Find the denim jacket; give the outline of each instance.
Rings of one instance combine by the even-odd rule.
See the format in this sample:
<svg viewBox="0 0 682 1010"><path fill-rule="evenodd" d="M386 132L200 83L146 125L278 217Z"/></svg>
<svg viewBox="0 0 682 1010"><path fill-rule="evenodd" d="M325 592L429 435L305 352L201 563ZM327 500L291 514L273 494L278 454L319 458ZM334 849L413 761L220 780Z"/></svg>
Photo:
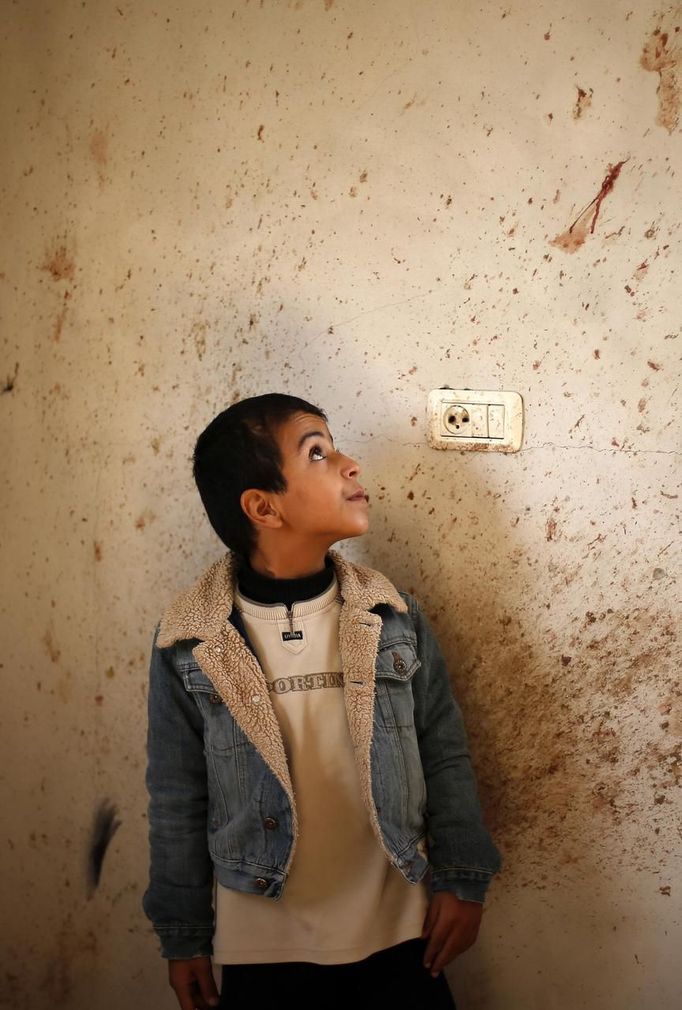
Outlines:
<svg viewBox="0 0 682 1010"><path fill-rule="evenodd" d="M281 899L297 845L298 823L294 793L279 725L270 699L267 682L233 600L235 573L234 557L228 551L167 608L155 630L150 665L147 786L149 793L150 880L142 904L161 942L163 957L186 958L212 953L214 878L224 886L274 900ZM339 642L345 705L364 801L375 837L393 866L415 884L429 872L431 891L450 890L463 899L482 902L492 876L501 867L500 855L483 823L461 712L451 690L446 663L427 618L412 595L398 591L382 573L345 559L330 549L340 590Z"/></svg>

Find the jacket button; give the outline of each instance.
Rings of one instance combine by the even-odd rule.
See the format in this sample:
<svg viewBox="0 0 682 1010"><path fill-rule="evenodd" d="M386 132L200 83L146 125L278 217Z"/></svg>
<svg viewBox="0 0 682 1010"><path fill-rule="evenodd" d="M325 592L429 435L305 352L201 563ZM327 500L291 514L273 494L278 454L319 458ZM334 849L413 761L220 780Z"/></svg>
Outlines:
<svg viewBox="0 0 682 1010"><path fill-rule="evenodd" d="M401 656L395 652L393 654L394 658L393 665L394 670L400 672L404 671L407 668L405 663Z"/></svg>
<svg viewBox="0 0 682 1010"><path fill-rule="evenodd" d="M267 829L273 829L277 827L278 823L277 819L272 817L268 817L264 819L263 825Z"/></svg>
<svg viewBox="0 0 682 1010"><path fill-rule="evenodd" d="M255 882L258 888L262 890L266 889L268 886L268 881L263 878L256 878Z"/></svg>
<svg viewBox="0 0 682 1010"><path fill-rule="evenodd" d="M221 704L222 700L219 694L215 693L211 693L209 697L209 702L212 704Z"/></svg>
<svg viewBox="0 0 682 1010"><path fill-rule="evenodd" d="M254 694L251 698L251 702L254 704L259 704L261 700L261 696L257 694Z"/></svg>

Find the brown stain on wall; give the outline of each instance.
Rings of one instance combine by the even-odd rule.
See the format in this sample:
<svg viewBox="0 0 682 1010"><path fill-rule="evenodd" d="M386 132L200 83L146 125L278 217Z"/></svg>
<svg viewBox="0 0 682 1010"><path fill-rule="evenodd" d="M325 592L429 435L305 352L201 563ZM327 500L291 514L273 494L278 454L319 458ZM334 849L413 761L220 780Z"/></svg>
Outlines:
<svg viewBox="0 0 682 1010"><path fill-rule="evenodd" d="M611 856L602 842L612 827L636 824L650 844L636 847L629 857L641 869L657 863L653 841L663 825L676 815L682 783L682 688L677 671L675 614L648 606L626 610L609 608L576 615L572 631L549 630L545 634L543 655L527 647L512 617L502 623L501 641L482 665L478 657L461 679L460 692L466 709L466 688L475 667L476 690L491 726L470 725L474 751L479 739L490 764L479 772L488 822L512 868L522 852L518 872L528 873L527 883L542 887L536 874L547 854L560 865L606 865ZM651 808L648 818L642 818L642 804Z"/></svg>
<svg viewBox="0 0 682 1010"><path fill-rule="evenodd" d="M643 260L639 265L634 272L633 276L636 280L641 281L646 275L649 269L649 265L647 261Z"/></svg>
<svg viewBox="0 0 682 1010"><path fill-rule="evenodd" d="M142 530L146 528L147 523L152 522L156 518L156 514L148 508L135 520L135 529Z"/></svg>
<svg viewBox="0 0 682 1010"><path fill-rule="evenodd" d="M193 323L190 335L193 341L194 346L198 359L202 360L206 350L206 334L208 327L208 323L202 320L198 320Z"/></svg>
<svg viewBox="0 0 682 1010"><path fill-rule="evenodd" d="M73 690L74 686L71 671L67 670L58 678L55 684L54 692L59 699L65 704L71 701L73 694Z"/></svg>
<svg viewBox="0 0 682 1010"><path fill-rule="evenodd" d="M74 920L73 916L70 912L65 918L55 938L55 950L42 975L37 980L37 989L49 999L49 1006L61 1006L67 1003L73 991L76 962L81 959L93 961L98 951L97 935L92 929L80 927Z"/></svg>
<svg viewBox="0 0 682 1010"><path fill-rule="evenodd" d="M50 626L45 632L42 639L52 663L57 663L61 655L61 651L55 640L53 631Z"/></svg>
<svg viewBox="0 0 682 1010"><path fill-rule="evenodd" d="M75 276L75 261L73 253L65 241L54 244L46 253L45 260L39 269L49 273L53 281L57 282L64 281L73 281ZM62 304L53 323L50 338L55 343L59 343L68 311L68 304L72 291L68 289L63 291Z"/></svg>
<svg viewBox="0 0 682 1010"><path fill-rule="evenodd" d="M75 273L75 262L72 254L68 249L66 244L60 244L47 253L45 261L42 265L41 269L48 272L54 281L65 280L73 280Z"/></svg>
<svg viewBox="0 0 682 1010"><path fill-rule="evenodd" d="M645 42L640 59L640 65L647 71L658 73L659 81L656 92L658 99L658 109L656 123L672 133L679 123L680 101L680 88L678 78L680 58L680 49L673 41L680 29L678 24L665 30L660 23ZM664 15L659 15L659 21L682 18L682 6L678 6Z"/></svg>
<svg viewBox="0 0 682 1010"><path fill-rule="evenodd" d="M99 129L91 135L89 146L90 153L97 168L98 178L101 188L106 181L105 170L108 164L109 155L108 151L109 143L109 138L108 134L105 130Z"/></svg>
<svg viewBox="0 0 682 1010"><path fill-rule="evenodd" d="M54 322L51 337L52 341L56 343L60 341L61 336L68 309L68 301L70 297L70 293L68 290L64 292L63 305Z"/></svg>
<svg viewBox="0 0 682 1010"><path fill-rule="evenodd" d="M615 165L609 165L604 179L597 195L578 216L569 228L550 242L551 245L556 246L569 253L573 253L584 244L588 234L593 234L602 203L605 198L612 190L623 166L629 159L625 158Z"/></svg>
<svg viewBox="0 0 682 1010"><path fill-rule="evenodd" d="M591 106L593 91L591 88L587 91L579 86L576 86L577 92L577 98L573 110L573 118L577 120L581 118L586 110Z"/></svg>

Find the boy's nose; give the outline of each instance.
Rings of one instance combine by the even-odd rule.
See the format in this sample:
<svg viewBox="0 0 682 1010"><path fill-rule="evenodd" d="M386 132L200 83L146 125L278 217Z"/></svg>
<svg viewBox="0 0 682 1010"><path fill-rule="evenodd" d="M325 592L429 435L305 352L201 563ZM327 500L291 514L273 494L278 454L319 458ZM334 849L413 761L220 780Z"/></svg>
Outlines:
<svg viewBox="0 0 682 1010"><path fill-rule="evenodd" d="M349 474L352 475L356 474L360 472L360 466L355 460L350 457L346 457L347 462L344 466L344 470Z"/></svg>

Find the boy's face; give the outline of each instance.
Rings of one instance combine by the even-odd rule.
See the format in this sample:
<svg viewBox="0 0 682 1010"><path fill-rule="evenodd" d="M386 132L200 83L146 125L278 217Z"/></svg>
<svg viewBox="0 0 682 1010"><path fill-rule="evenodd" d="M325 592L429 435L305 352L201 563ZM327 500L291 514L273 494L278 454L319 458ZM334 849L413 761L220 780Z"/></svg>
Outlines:
<svg viewBox="0 0 682 1010"><path fill-rule="evenodd" d="M352 458L335 449L331 435L324 420L316 415L301 413L293 416L281 425L275 436L282 455L282 468L288 486L285 492L269 496L285 528L303 543L325 548L338 540L363 535L369 527L368 497L365 493L351 501L352 496L362 489L358 479L360 468Z"/></svg>

